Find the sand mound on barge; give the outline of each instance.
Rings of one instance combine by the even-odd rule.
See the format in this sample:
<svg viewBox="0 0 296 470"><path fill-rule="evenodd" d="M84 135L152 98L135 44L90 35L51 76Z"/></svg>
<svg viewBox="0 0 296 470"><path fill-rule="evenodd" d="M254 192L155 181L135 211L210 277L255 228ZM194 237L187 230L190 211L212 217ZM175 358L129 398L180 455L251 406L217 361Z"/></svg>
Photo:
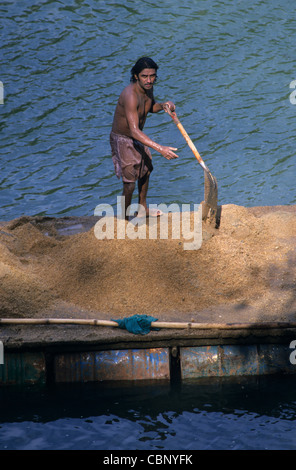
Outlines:
<svg viewBox="0 0 296 470"><path fill-rule="evenodd" d="M115 239L97 240L93 228L71 235L65 235L59 228L64 222L58 219L25 217L9 222L3 222L0 227L0 317L5 318L14 317L25 318L38 317L115 319L137 314L153 315L161 321L229 322L286 320L296 321L296 255L295 251L296 233L296 206L284 206L247 208L226 204L222 209L221 225L219 230L210 230L204 225L202 247L197 250L184 250L183 240ZM85 219L74 219L70 222L83 230Z"/></svg>

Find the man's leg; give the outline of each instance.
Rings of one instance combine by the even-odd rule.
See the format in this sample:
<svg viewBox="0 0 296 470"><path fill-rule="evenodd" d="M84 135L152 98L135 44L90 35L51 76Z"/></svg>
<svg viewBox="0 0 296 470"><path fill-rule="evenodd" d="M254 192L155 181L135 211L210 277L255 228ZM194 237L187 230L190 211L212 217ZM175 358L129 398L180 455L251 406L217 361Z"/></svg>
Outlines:
<svg viewBox="0 0 296 470"><path fill-rule="evenodd" d="M141 214L142 210L143 211L143 206L147 214L148 209L147 208L147 203L146 201L149 183L149 180L150 172L148 172L141 178L139 178L138 183L138 202L141 207L139 207L139 215L143 216L145 214Z"/></svg>
<svg viewBox="0 0 296 470"><path fill-rule="evenodd" d="M148 171L143 177L138 180L138 187L139 195L138 200L139 206L138 213L138 217L149 216L156 217L162 215L162 211L154 209L148 209L146 200L148 191L150 172ZM145 213L143 213L143 212L143 207L145 211Z"/></svg>
<svg viewBox="0 0 296 470"><path fill-rule="evenodd" d="M135 184L134 182L130 182L128 183L124 182L123 185L123 191L122 196L124 196L124 207L122 207L122 210L125 215L125 219L128 220L127 209L131 204L132 198L133 193L135 188Z"/></svg>

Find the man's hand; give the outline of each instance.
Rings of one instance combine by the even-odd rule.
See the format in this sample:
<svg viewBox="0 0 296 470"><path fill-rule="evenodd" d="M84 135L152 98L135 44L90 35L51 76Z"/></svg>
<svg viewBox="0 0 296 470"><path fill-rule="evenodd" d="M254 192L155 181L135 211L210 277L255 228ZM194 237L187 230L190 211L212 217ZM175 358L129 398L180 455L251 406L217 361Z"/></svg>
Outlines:
<svg viewBox="0 0 296 470"><path fill-rule="evenodd" d="M171 101L167 101L163 103L163 107L168 106L171 112L174 112L176 108L175 104Z"/></svg>
<svg viewBox="0 0 296 470"><path fill-rule="evenodd" d="M178 155L173 152L173 150L177 150L177 148L170 147L166 146L161 146L160 152L163 156L165 158L169 160L173 159L178 158Z"/></svg>

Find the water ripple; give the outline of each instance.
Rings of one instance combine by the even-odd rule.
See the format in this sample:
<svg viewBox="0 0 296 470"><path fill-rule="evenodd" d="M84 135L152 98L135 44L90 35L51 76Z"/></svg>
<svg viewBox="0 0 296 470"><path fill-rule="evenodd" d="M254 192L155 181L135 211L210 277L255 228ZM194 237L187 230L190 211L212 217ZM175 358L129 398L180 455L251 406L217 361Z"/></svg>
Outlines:
<svg viewBox="0 0 296 470"><path fill-rule="evenodd" d="M94 0L76 2L49 0L30 5L0 1L2 24L2 66L0 79L4 83L5 101L0 107L1 117L0 167L1 173L1 219L10 219L22 214L73 215L91 215L99 200L114 204L114 194L121 192L121 184L114 175L110 157L109 136L113 113L119 93L129 81L130 68L140 55L151 55L159 64L159 82L155 88L155 95L160 101L169 98L177 103L179 117L207 164L218 179L220 202L250 205L296 203L292 175L295 168L294 135L294 107L289 101L289 84L294 78L294 60L291 39L295 34L295 21L289 13L292 7L291 1L254 2L246 9L241 3L204 1L198 7L187 0L181 3L160 1L99 3ZM159 154L154 154L155 170L151 178L149 197L151 201L195 203L203 199L202 173L190 151L166 115L160 114L148 118L146 131L154 140L178 147L181 159L177 162L165 162Z"/></svg>

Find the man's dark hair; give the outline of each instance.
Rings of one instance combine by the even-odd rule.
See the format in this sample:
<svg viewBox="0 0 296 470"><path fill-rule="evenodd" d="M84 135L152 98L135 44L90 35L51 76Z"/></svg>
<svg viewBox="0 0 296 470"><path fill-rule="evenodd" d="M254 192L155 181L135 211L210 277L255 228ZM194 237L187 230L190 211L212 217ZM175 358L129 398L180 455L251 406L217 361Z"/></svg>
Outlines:
<svg viewBox="0 0 296 470"><path fill-rule="evenodd" d="M136 80L135 75L139 75L140 72L146 68L155 69L157 73L158 66L151 58L147 57L143 57L139 59L138 59L134 66L132 67L131 72L131 76L130 81L132 82L136 82ZM157 74L156 77L157 79Z"/></svg>

